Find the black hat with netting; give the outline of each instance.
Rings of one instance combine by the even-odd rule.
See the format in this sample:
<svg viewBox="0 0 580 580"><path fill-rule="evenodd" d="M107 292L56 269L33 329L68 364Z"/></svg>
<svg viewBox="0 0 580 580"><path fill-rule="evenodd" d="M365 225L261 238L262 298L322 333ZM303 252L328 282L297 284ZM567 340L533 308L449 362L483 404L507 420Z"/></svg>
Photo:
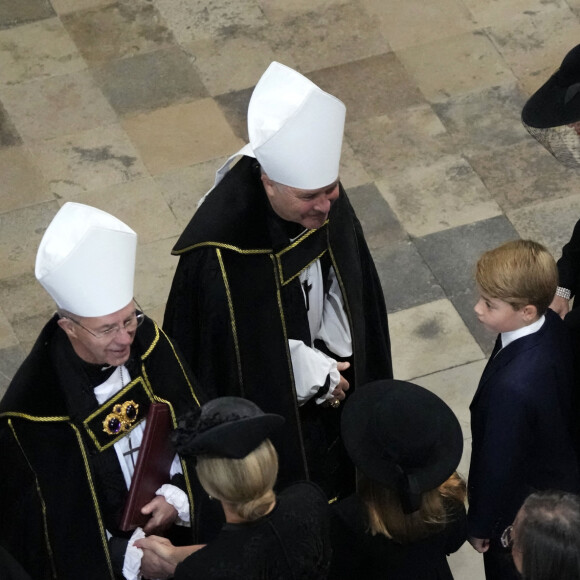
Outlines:
<svg viewBox="0 0 580 580"><path fill-rule="evenodd" d="M566 55L559 68L529 99L522 110L522 121L527 131L539 142L557 159L568 167L580 168L580 127L576 128L572 126L580 120L580 44Z"/></svg>

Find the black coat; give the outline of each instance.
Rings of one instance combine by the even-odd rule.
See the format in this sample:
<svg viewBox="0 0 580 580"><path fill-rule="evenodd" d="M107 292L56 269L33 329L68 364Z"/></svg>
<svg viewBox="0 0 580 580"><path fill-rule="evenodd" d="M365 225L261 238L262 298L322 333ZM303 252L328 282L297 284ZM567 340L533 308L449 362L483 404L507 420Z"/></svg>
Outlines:
<svg viewBox="0 0 580 580"><path fill-rule="evenodd" d="M298 409L288 345L289 337L311 343L307 315L298 275L303 268L318 258L336 271L350 324L353 343L351 389L368 381L392 377L387 315L379 279L359 223L343 189L331 208L328 224L302 237L300 242L292 245L281 221L271 210L262 185L259 166L254 159L245 156L231 169L198 209L172 251L180 258L168 301L164 322L165 331L176 340L200 383L211 396L235 395L251 399L266 412L282 414L286 419L284 430L274 441L280 456L279 480L282 485L310 478L311 472L325 462L331 451L344 457L337 441L341 411L320 408L312 401ZM354 470L350 468L350 476L341 478L347 489L354 489ZM313 480L324 487L323 481L314 475ZM333 495L334 491L326 486L327 494Z"/></svg>
<svg viewBox="0 0 580 580"><path fill-rule="evenodd" d="M557 262L559 278L559 286L569 289L574 297L580 288L580 220L575 225L571 238L568 243L563 246L561 258ZM580 301L575 301L574 306L580 306Z"/></svg>
<svg viewBox="0 0 580 580"><path fill-rule="evenodd" d="M63 331L58 327L56 315L44 328L29 355L16 374L0 404L0 542L35 580L54 578L61 580L75 579L102 580L115 577L105 529L117 534L116 526L127 490L112 444L103 439L102 419L111 411L111 402L100 407L92 391L92 385ZM132 347L131 383L120 392L140 402L143 417L150 401L157 399L169 403L174 418L200 403L195 384L172 344L154 322L147 318L136 334ZM192 523L198 506L193 501L193 466L182 460L186 491L189 495Z"/></svg>
<svg viewBox="0 0 580 580"><path fill-rule="evenodd" d="M275 508L267 515L253 522L225 525L217 537L205 547L191 555L178 565L175 574L175 580L324 580L327 576L331 551L328 526L328 504L321 490L310 482L302 482L291 486L279 494Z"/></svg>
<svg viewBox="0 0 580 580"><path fill-rule="evenodd" d="M580 489L580 477L572 437L572 397L574 381L571 338L565 324L553 311L547 310L545 322L538 331L513 341L487 363L471 405L472 455L468 482L469 500L469 534L474 537L498 540L504 529L513 522L517 512L527 495L536 490L555 489L577 493Z"/></svg>
<svg viewBox="0 0 580 580"><path fill-rule="evenodd" d="M333 555L329 580L452 580L452 576L446 556L458 550L466 539L467 533L465 507L460 504L449 506L448 515L450 521L447 525L425 539L405 545L396 542L380 534L373 536L368 531L368 518L365 506L356 494L344 500L332 505L331 532Z"/></svg>

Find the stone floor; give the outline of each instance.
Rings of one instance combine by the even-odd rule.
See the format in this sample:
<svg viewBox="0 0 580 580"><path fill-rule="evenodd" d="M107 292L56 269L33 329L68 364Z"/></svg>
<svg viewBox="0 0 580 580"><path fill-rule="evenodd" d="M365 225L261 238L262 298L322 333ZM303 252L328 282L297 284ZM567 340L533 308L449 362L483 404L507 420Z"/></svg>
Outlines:
<svg viewBox="0 0 580 580"><path fill-rule="evenodd" d="M482 251L519 236L543 241L557 256L579 214L580 175L563 168L526 134L518 119L525 99L549 76L580 37L580 0L172 0L0 0L0 395L54 308L32 274L35 252L46 226L64 201L74 200L107 209L140 233L136 286L138 300L153 317L160 321L176 261L169 252L201 196L211 186L214 170L246 141L245 112L252 87L272 59L292 66L347 103L347 116L341 176L361 220L379 270L389 310L396 377L415 380L442 395L455 409L465 430L466 452L460 469L466 474L469 450L468 406L493 341L474 318L473 264ZM468 546L451 559L456 578L476 580L482 577L480 557Z"/></svg>

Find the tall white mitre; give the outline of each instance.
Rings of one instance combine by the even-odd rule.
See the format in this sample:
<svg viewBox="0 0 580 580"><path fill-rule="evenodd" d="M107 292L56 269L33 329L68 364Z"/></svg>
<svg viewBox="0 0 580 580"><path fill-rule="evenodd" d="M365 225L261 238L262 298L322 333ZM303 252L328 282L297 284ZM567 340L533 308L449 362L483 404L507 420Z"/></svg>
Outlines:
<svg viewBox="0 0 580 580"><path fill-rule="evenodd" d="M316 189L330 184L338 178L346 111L345 105L337 98L323 91L311 81L291 68L273 61L258 82L251 97L248 110L248 120L249 145L255 156L271 179L282 184L301 189Z"/></svg>
<svg viewBox="0 0 580 580"><path fill-rule="evenodd" d="M137 242L137 234L123 222L102 210L79 203L67 202L58 212L48 227L42 239L36 257L35 276L60 308L83 317L98 317L114 313L128 305L133 298L134 277Z"/></svg>

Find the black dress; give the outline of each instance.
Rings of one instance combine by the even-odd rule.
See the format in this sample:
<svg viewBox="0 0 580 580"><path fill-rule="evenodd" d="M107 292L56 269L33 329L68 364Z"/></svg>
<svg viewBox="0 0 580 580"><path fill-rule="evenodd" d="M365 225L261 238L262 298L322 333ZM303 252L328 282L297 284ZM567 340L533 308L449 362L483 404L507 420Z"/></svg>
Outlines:
<svg viewBox="0 0 580 580"><path fill-rule="evenodd" d="M253 522L238 524L225 524L220 533L213 542L191 555L178 565L174 576L175 580L285 580L293 579L314 580L326 578L330 559L330 543L328 525L328 505L323 493L315 484L303 482L291 486L278 495L276 506L269 514Z"/></svg>
<svg viewBox="0 0 580 580"><path fill-rule="evenodd" d="M400 544L380 534L373 536L368 531L368 522L366 508L358 496L354 495L332 506L331 533L333 554L331 568L328 578L334 580L450 580L453 578L445 555L456 552L465 541L467 536L466 516L464 507L458 504L450 522L440 531L423 540L405 545Z"/></svg>

